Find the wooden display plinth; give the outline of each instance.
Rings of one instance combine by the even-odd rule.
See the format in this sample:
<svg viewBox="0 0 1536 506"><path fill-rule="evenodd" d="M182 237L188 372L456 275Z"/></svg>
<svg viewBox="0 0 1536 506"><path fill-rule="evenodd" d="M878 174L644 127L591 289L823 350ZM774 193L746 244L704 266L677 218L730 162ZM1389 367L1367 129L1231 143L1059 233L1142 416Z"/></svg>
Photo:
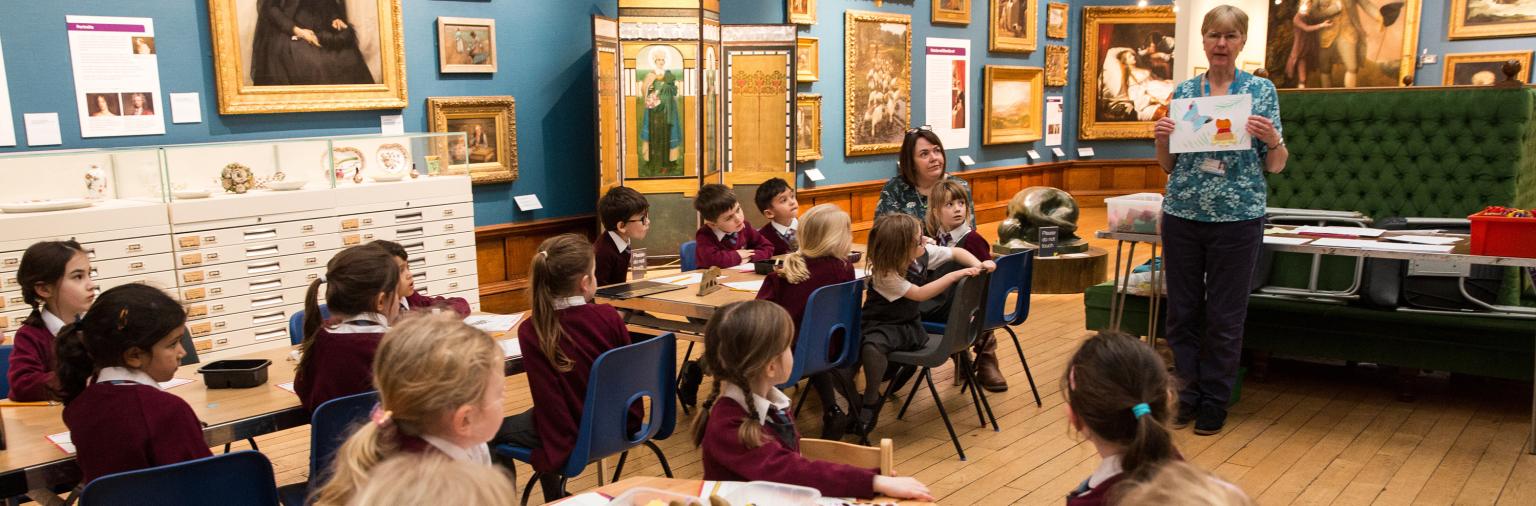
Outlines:
<svg viewBox="0 0 1536 506"><path fill-rule="evenodd" d="M1032 293L1043 294L1058 294L1083 293L1088 287L1104 282L1108 276L1108 252L1101 248L1092 247L1085 253L1074 255L1059 255L1052 257L1038 257L1034 259L1032 286Z"/></svg>

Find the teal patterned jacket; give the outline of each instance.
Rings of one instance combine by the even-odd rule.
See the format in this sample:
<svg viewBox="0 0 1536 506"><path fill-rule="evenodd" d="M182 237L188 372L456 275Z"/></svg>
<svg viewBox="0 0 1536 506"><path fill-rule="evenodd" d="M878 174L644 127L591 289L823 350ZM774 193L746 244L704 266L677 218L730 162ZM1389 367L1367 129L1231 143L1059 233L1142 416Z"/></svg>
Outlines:
<svg viewBox="0 0 1536 506"><path fill-rule="evenodd" d="M1267 186L1263 164L1269 148L1263 142L1254 138L1252 150L1175 154L1174 168L1169 176L1163 208L1164 213L1184 219L1205 222L1233 222L1259 218L1264 215L1267 198ZM1252 96L1253 114L1269 118L1278 132L1283 133L1277 93L1271 81L1237 69L1229 94L1247 94ZM1200 75L1179 84L1172 95L1174 99L1193 98L1209 95ZM1200 169L1207 159L1216 159L1224 163L1225 175L1211 174ZM1247 128L1245 122L1232 128Z"/></svg>

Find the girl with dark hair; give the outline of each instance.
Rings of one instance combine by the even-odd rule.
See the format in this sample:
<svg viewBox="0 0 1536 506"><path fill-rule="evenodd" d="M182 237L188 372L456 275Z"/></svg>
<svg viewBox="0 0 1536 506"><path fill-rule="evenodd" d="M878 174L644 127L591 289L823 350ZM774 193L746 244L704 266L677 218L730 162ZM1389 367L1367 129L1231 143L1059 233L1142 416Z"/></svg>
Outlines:
<svg viewBox="0 0 1536 506"><path fill-rule="evenodd" d="M1070 427L1092 443L1102 458L1101 466L1067 497L1067 506L1097 506L1111 503L1111 495L1119 492L1122 485L1145 481L1163 464L1179 458L1167 425L1172 413L1171 382L1164 363L1150 346L1126 334L1115 332L1102 332L1088 338L1072 356L1062 377Z"/></svg>
<svg viewBox="0 0 1536 506"><path fill-rule="evenodd" d="M16 334L7 377L10 385L9 399L19 402L36 402L56 399L58 383L54 373L55 352L54 341L61 329L85 312L95 298L95 285L90 276L90 261L82 246L74 241L45 241L32 244L23 254L17 275L24 301L32 310Z"/></svg>
<svg viewBox="0 0 1536 506"><path fill-rule="evenodd" d="M303 325L304 338L294 386L306 411L311 412L327 400L373 390L371 364L380 341L400 312L399 300L396 296L399 270L392 255L383 248L367 245L350 247L337 254L329 263L324 277L313 281L306 294ZM326 284L326 303L331 316L324 319L318 303L318 291L321 284Z"/></svg>

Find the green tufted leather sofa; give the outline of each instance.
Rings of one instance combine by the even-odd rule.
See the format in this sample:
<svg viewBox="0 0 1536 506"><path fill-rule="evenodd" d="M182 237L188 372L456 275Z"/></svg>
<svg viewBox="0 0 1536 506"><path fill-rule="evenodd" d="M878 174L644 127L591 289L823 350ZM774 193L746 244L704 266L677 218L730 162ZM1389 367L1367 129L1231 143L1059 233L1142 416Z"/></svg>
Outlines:
<svg viewBox="0 0 1536 506"><path fill-rule="evenodd" d="M1270 207L1360 211L1372 217L1465 217L1489 205L1536 207L1536 89L1448 88L1281 91L1280 96L1283 123L1291 157L1284 173L1268 176ZM1363 361L1514 379L1531 379L1536 322L1474 315L1435 315L1397 312L1357 306L1253 297L1245 330L1245 348L1288 355ZM1311 256L1276 254L1268 274L1269 285L1305 287ZM1107 327L1111 286L1107 283L1089 288L1084 298L1087 329ZM1352 281L1354 259L1327 258L1319 288L1345 289ZM1121 330L1146 335L1147 300L1131 296ZM1536 299L1523 295L1518 273L1510 269L1499 303L1536 305Z"/></svg>

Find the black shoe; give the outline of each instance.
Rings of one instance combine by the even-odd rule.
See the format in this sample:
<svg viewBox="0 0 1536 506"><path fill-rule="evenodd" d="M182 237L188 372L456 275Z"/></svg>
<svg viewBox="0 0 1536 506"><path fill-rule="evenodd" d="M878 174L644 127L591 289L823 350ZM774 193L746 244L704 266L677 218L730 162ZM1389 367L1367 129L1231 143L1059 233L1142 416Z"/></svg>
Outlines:
<svg viewBox="0 0 1536 506"><path fill-rule="evenodd" d="M866 406L861 409L855 422L854 430L860 436L862 441L868 441L868 436L876 427L879 412L881 404L871 406Z"/></svg>
<svg viewBox="0 0 1536 506"><path fill-rule="evenodd" d="M1225 409L1213 403L1206 403L1201 406L1198 416L1195 421L1195 427L1193 432L1198 435L1206 436L1220 433L1223 429L1227 413Z"/></svg>
<svg viewBox="0 0 1536 506"><path fill-rule="evenodd" d="M684 365L683 380L678 389L679 398L684 405L691 407L697 405L697 399L698 389L702 381L703 372L697 361L689 361Z"/></svg>
<svg viewBox="0 0 1536 506"><path fill-rule="evenodd" d="M1197 406L1182 402L1178 402L1178 411L1172 425L1176 429L1182 429L1188 426L1194 421L1197 416Z"/></svg>
<svg viewBox="0 0 1536 506"><path fill-rule="evenodd" d="M845 413L838 407L834 405L824 411L823 416L823 425L820 438L835 441L842 439L851 423L853 417Z"/></svg>

